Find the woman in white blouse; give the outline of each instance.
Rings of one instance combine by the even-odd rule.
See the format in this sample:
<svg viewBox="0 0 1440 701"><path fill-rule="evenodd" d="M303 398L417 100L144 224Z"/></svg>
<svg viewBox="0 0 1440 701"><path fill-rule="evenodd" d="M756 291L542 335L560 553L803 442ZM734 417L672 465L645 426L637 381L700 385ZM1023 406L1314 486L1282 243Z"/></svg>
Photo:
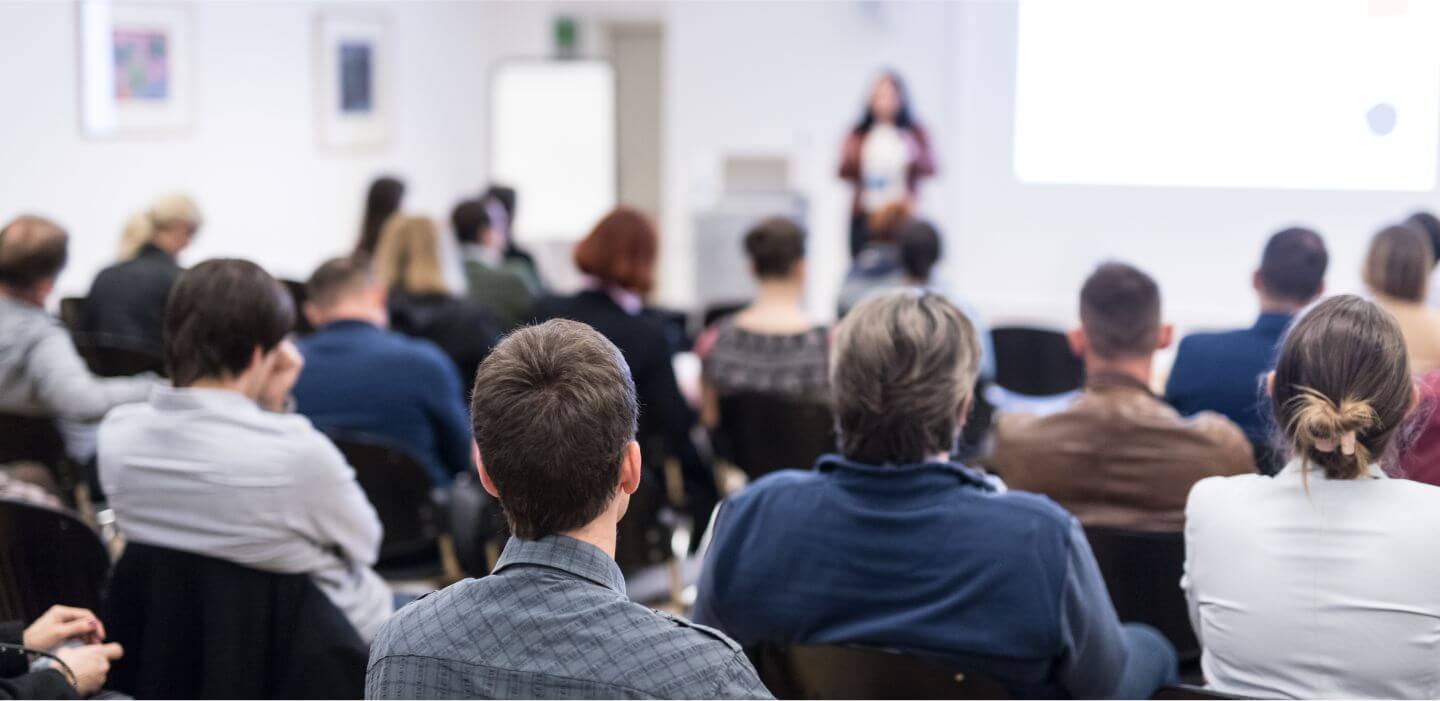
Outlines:
<svg viewBox="0 0 1440 701"><path fill-rule="evenodd" d="M1403 335L1393 317L1372 303L1350 295L1324 301L1299 320L1284 341L1269 383L1274 416L1288 443L1292 460L1275 478L1253 475L1201 480L1191 491L1187 509L1185 587L1194 628L1204 648L1202 665L1208 683L1219 691L1262 698L1440 698L1440 558L1435 537L1440 531L1440 488L1387 477L1382 468L1393 461L1393 442L1416 403Z"/></svg>

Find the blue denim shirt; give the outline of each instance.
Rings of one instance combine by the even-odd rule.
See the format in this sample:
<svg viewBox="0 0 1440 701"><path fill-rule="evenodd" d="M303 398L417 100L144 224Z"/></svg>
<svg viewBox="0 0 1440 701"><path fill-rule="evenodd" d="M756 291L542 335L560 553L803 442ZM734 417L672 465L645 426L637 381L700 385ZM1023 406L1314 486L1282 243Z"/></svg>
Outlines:
<svg viewBox="0 0 1440 701"><path fill-rule="evenodd" d="M381 631L372 649L366 684L366 698L614 699L627 698L772 698L739 646L721 633L629 601L622 573L612 558L592 545L554 534L537 540L510 538L492 576L462 581L401 609Z"/></svg>
<svg viewBox="0 0 1440 701"><path fill-rule="evenodd" d="M694 620L721 629L741 644L870 644L947 658L994 675L1022 695L1100 698L1112 695L1128 657L1122 630L1088 543L1074 518L1047 498L1023 492L1008 492L985 475L959 464L935 463L875 467L825 455L814 471L784 471L768 475L724 503L718 516L700 582Z"/></svg>

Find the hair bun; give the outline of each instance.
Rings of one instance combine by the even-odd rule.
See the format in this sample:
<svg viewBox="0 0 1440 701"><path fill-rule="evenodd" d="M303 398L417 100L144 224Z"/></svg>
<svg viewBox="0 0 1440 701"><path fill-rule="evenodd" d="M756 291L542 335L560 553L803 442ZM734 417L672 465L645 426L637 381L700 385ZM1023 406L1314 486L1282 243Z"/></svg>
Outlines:
<svg viewBox="0 0 1440 701"><path fill-rule="evenodd" d="M1297 387L1298 394L1290 400L1293 408L1289 431L1302 448L1310 449L1320 445L1331 445L1339 443L1349 434L1363 435L1381 422L1378 414L1369 402L1361 399L1345 398L1338 403L1317 390L1307 387Z"/></svg>

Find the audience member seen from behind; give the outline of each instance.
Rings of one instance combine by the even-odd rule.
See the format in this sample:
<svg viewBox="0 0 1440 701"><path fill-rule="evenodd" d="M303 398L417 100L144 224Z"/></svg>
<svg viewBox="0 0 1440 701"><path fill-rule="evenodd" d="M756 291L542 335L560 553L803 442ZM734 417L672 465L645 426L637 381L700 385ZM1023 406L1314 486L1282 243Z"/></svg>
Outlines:
<svg viewBox="0 0 1440 701"><path fill-rule="evenodd" d="M122 234L120 261L102 270L93 282L85 302L82 330L88 340L109 347L117 347L149 353L158 357L163 351L162 331L164 311L169 292L182 270L178 262L179 255L191 242L201 226L202 218L197 205L186 195L172 194L161 198L149 208L133 216Z"/></svg>
<svg viewBox="0 0 1440 701"><path fill-rule="evenodd" d="M501 501L512 535L490 576L462 581L402 609L382 630L371 652L366 698L771 698L742 651L721 633L629 601L625 580L614 558L617 528L642 477L637 431L637 393L619 348L585 324L559 320L519 330L505 339L479 369L474 388L472 411L477 463L484 488Z"/></svg>
<svg viewBox="0 0 1440 701"><path fill-rule="evenodd" d="M703 360L702 419L707 428L719 426L719 397L743 393L768 395L800 403L829 405L828 364L829 328L815 322L803 308L805 280L805 233L793 222L781 217L760 222L746 234L744 245L757 286L756 300L741 310L716 322L695 345Z"/></svg>
<svg viewBox="0 0 1440 701"><path fill-rule="evenodd" d="M499 237L504 243L504 268L519 275L533 296L540 297L546 292L537 266L532 255L520 247L515 241L514 230L517 208L517 192L507 185L491 184L481 197L491 223L492 235Z"/></svg>
<svg viewBox="0 0 1440 701"><path fill-rule="evenodd" d="M687 509L694 519L697 542L719 497L711 466L702 460L690 434L698 418L679 390L671 358L675 350L660 322L645 313L645 297L653 287L659 238L651 222L638 211L623 206L606 215L576 248L573 256L577 267L587 278L587 288L574 296L544 298L536 306L536 316L540 320L562 318L583 322L595 328L622 349L645 411L641 417L641 439L663 435L668 453L680 461L684 481ZM660 465L649 466L658 478Z"/></svg>
<svg viewBox="0 0 1440 701"><path fill-rule="evenodd" d="M942 658L994 676L1022 696L1145 699L1176 675L1175 653L1154 629L1120 624L1084 535L1073 517L1044 497L1005 489L994 479L950 459L973 396L979 348L972 325L949 301L932 293L907 289L876 296L861 303L839 326L832 355L831 375L841 455L823 457L813 471L786 470L765 476L721 505L700 580L694 620L723 630L742 644L859 644Z"/></svg>
<svg viewBox="0 0 1440 701"><path fill-rule="evenodd" d="M1046 494L1075 515L1083 525L1146 531L1179 531L1183 526L1185 500L1192 484L1205 477L1255 472L1251 448L1240 428L1220 415L1206 412L1186 420L1149 390L1153 355L1170 344L1172 328L1162 322L1159 288L1148 275L1128 265L1114 262L1101 265L1085 282L1080 295L1080 327L1069 334L1071 349L1084 360L1087 381L1083 392L1067 410L1045 416L1016 413L1001 414L997 420L991 466L1013 488Z"/></svg>
<svg viewBox="0 0 1440 701"><path fill-rule="evenodd" d="M505 254L506 241L502 233L493 226L482 200L468 200L456 205L450 219L464 259L464 269L469 297L492 310L502 330L507 331L520 325L529 319L535 298L520 275L506 267Z"/></svg>
<svg viewBox="0 0 1440 701"><path fill-rule="evenodd" d="M397 331L434 342L451 358L461 378L472 378L479 365L501 336L495 316L488 308L454 295L446 284L441 263L437 228L433 221L423 217L396 215L385 225L375 259L377 273L389 291L389 314L392 327Z"/></svg>
<svg viewBox="0 0 1440 701"><path fill-rule="evenodd" d="M68 235L50 220L32 216L20 216L0 230L0 412L86 421L100 420L110 409L125 403L144 401L155 383L143 378L96 378L76 350L69 331L43 308L67 259Z"/></svg>
<svg viewBox="0 0 1440 701"><path fill-rule="evenodd" d="M180 275L166 310L166 361L175 387L155 390L149 403L126 406L107 415L97 435L100 478L120 530L127 540L223 559L248 567L280 573L308 573L367 641L392 611L392 595L372 569L381 541L381 524L345 459L305 418L286 412L290 391L302 369L302 356L286 337L294 324L293 301L279 283L252 262L223 259L204 262Z"/></svg>
<svg viewBox="0 0 1440 701"><path fill-rule="evenodd" d="M319 267L306 284L307 299L305 313L317 331L296 343L306 363L294 390L297 410L324 432L387 439L418 460L436 488L448 485L453 476L472 469L468 426L461 382L450 359L435 344L388 331L387 290L364 258L354 257L330 260Z"/></svg>
<svg viewBox="0 0 1440 701"><path fill-rule="evenodd" d="M1433 308L1440 307L1440 284L1436 284L1436 270L1440 268L1440 219L1428 211L1417 211L1405 219L1404 224L1425 234L1430 243L1433 255L1432 259L1430 280L1427 286L1427 304Z"/></svg>
<svg viewBox="0 0 1440 701"><path fill-rule="evenodd" d="M1271 434L1262 386L1263 377L1273 368L1274 357L1284 333L1295 316L1323 293L1328 256L1323 239L1311 229L1291 228L1272 235L1264 249L1259 269L1253 274L1252 283L1260 302L1260 316L1250 328L1224 332L1191 334L1181 342L1166 386L1165 399L1184 416L1209 410L1224 415L1240 427L1252 445L1261 470L1271 474L1280 466L1270 459L1269 439Z"/></svg>
<svg viewBox="0 0 1440 701"><path fill-rule="evenodd" d="M901 229L912 220L911 210L905 202L896 202L870 216L869 238L865 247L855 258L842 285L837 302L838 316L843 317L863 299L877 292L891 289L905 284L904 276L897 239Z"/></svg>
<svg viewBox="0 0 1440 701"><path fill-rule="evenodd" d="M371 256L375 254L380 242L381 233L387 221L400 210L405 192L404 182L394 177L382 176L375 179L368 188L362 218L361 231L354 252Z"/></svg>
<svg viewBox="0 0 1440 701"><path fill-rule="evenodd" d="M900 226L896 236L896 245L901 276L901 285L930 290L946 297L961 310L971 322L976 331L981 347L980 365L979 372L982 379L994 378L994 354L989 326L976 308L954 295L934 273L934 269L941 259L943 251L942 239L938 231L930 221L911 219Z"/></svg>
<svg viewBox="0 0 1440 701"><path fill-rule="evenodd" d="M1440 487L1386 477L1415 399L1401 328L1380 307L1352 295L1325 300L1299 319L1283 343L1270 382L1271 406L1292 455L1289 464L1273 479L1249 476L1202 480L1191 492L1187 509L1185 580L1193 626L1204 649L1202 664L1205 677L1215 690L1257 698L1436 698L1440 693L1435 662L1440 653L1440 559L1430 557L1440 520Z"/></svg>
<svg viewBox="0 0 1440 701"><path fill-rule="evenodd" d="M1390 226L1380 231L1372 240L1362 271L1362 278L1377 304L1395 317L1403 334L1411 370L1417 374L1424 374L1440 369L1440 314L1425 305L1433 255L1430 242L1425 234L1409 226Z"/></svg>
<svg viewBox="0 0 1440 701"><path fill-rule="evenodd" d="M887 71L879 76L873 84L862 118L847 136L842 148L842 159L839 172L841 178L850 182L853 188L850 249L853 258L869 243L871 217L886 207L898 203L914 204L920 179L935 174L935 160L925 131L914 118L903 82L896 73Z"/></svg>
<svg viewBox="0 0 1440 701"><path fill-rule="evenodd" d="M100 691L107 677L111 662L123 657L123 648L117 643L105 643L105 627L91 611L58 605L52 607L27 627L21 622L0 623L0 643L23 646L30 650L51 654L64 664L64 668L45 663L32 667L26 655L7 652L0 654L0 699L74 699L90 697Z"/></svg>

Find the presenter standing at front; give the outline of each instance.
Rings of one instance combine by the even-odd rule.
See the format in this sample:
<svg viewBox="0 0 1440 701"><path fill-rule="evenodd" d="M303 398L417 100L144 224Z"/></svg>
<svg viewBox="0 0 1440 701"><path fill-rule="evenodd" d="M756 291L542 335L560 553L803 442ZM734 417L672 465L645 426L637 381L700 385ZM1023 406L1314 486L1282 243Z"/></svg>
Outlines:
<svg viewBox="0 0 1440 701"><path fill-rule="evenodd" d="M917 193L919 179L934 174L935 164L925 131L912 116L903 83L897 74L888 71L881 74L874 83L862 118L847 136L843 147L840 177L852 183L854 188L850 234L850 248L853 258L865 245L868 238L868 217L894 202L907 199L912 205Z"/></svg>

